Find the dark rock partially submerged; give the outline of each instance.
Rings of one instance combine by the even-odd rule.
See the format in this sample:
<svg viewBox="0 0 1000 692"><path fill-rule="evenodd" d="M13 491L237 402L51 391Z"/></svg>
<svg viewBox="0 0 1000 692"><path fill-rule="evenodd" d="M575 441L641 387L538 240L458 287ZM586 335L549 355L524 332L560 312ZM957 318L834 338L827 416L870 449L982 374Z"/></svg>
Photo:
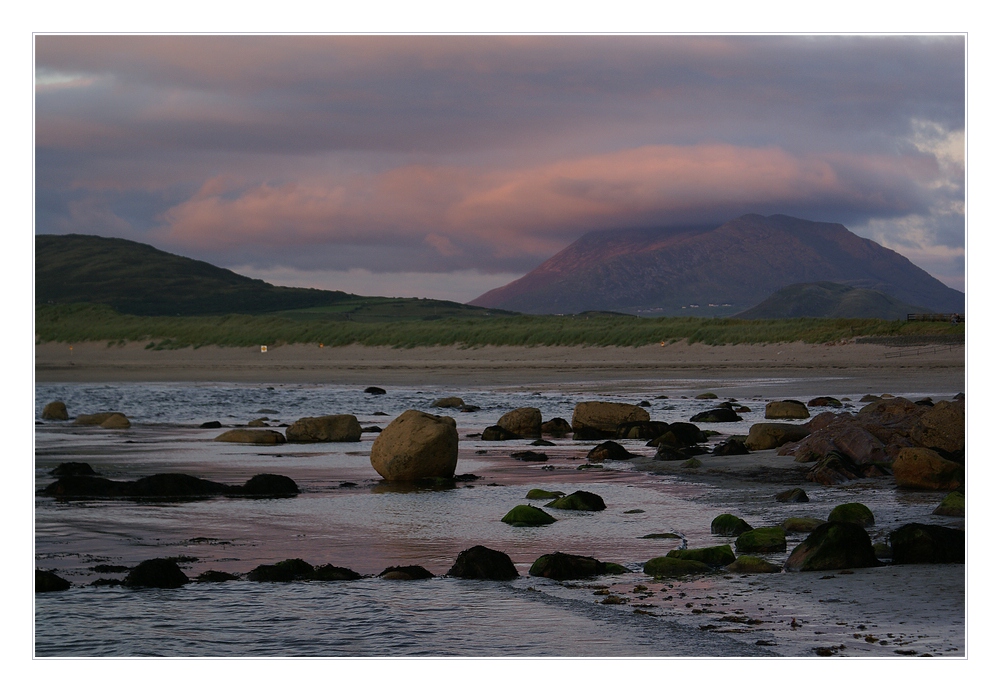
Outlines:
<svg viewBox="0 0 1000 692"><path fill-rule="evenodd" d="M585 578L606 574L620 574L626 571L624 567L615 563L602 562L592 557L587 557L556 552L556 553L542 555L534 561L529 570L529 574L533 576L550 578L558 581Z"/></svg>
<svg viewBox="0 0 1000 692"><path fill-rule="evenodd" d="M516 579L519 575L510 557L502 552L477 545L460 553L451 569L447 572L447 576L466 579L505 581Z"/></svg>
<svg viewBox="0 0 1000 692"><path fill-rule="evenodd" d="M98 475L88 463L82 462L63 462L51 471L50 475L57 477L76 476L93 476Z"/></svg>
<svg viewBox="0 0 1000 692"><path fill-rule="evenodd" d="M819 526L801 543L792 551L784 565L785 571L812 571L874 567L881 565L875 554L870 538L864 528L858 524L847 522L828 522Z"/></svg>
<svg viewBox="0 0 1000 692"><path fill-rule="evenodd" d="M389 580L420 580L434 578L433 574L424 568L418 565L410 565L408 566L395 566L387 568L380 573L378 577Z"/></svg>
<svg viewBox="0 0 1000 692"><path fill-rule="evenodd" d="M556 509L592 511L600 511L606 509L606 504L599 495L585 491L577 491L563 497L559 497L544 506Z"/></svg>
<svg viewBox="0 0 1000 692"><path fill-rule="evenodd" d="M164 558L156 558L141 562L129 572L122 583L125 587L140 588L178 588L187 584L190 580L182 571L175 560Z"/></svg>
<svg viewBox="0 0 1000 692"><path fill-rule="evenodd" d="M936 564L965 562L965 533L959 530L941 526L915 523L909 523L891 532L889 539L892 550L892 564L912 564L925 563Z"/></svg>
<svg viewBox="0 0 1000 692"><path fill-rule="evenodd" d="M185 474L156 474L133 481L114 481L103 477L80 475L62 477L40 491L40 495L64 499L110 498L131 499L195 499L220 496L265 498L290 497L297 495L299 491L294 481L288 477L274 474L258 474L241 486L233 486L206 480Z"/></svg>
<svg viewBox="0 0 1000 692"><path fill-rule="evenodd" d="M35 570L34 587L34 593L43 593L67 590L71 587L71 583L67 580L57 575L52 571L48 571L37 569Z"/></svg>
<svg viewBox="0 0 1000 692"><path fill-rule="evenodd" d="M606 441L590 450L586 458L592 461L615 460L615 461L632 459L638 456L633 454L616 442L612 441Z"/></svg>
<svg viewBox="0 0 1000 692"><path fill-rule="evenodd" d="M508 512L500 521L516 527L535 526L554 523L556 519L541 509L530 505L518 505Z"/></svg>
<svg viewBox="0 0 1000 692"><path fill-rule="evenodd" d="M743 420L737 413L730 408L718 408L698 413L691 417L690 421L694 423L701 422L709 422L713 423L720 422L735 422Z"/></svg>
<svg viewBox="0 0 1000 692"><path fill-rule="evenodd" d="M753 527L741 518L729 513L724 513L714 518L711 524L711 532L714 535L731 536L738 536L752 530Z"/></svg>
<svg viewBox="0 0 1000 692"><path fill-rule="evenodd" d="M228 572L212 570L208 570L196 576L195 581L199 583L218 583L240 579L239 577Z"/></svg>

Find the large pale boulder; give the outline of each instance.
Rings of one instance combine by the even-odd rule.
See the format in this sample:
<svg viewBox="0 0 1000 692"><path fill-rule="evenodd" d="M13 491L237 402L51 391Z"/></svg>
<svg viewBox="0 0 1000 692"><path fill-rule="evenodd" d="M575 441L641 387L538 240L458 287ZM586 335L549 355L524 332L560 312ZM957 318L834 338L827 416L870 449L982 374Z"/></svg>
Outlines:
<svg viewBox="0 0 1000 692"><path fill-rule="evenodd" d="M650 420L649 413L641 407L629 404L609 402L591 401L577 404L573 413L571 425L574 432L588 429L602 432L614 437L619 425L630 422L645 422Z"/></svg>
<svg viewBox="0 0 1000 692"><path fill-rule="evenodd" d="M41 417L45 420L68 420L68 413L65 403L61 401L51 401L44 408Z"/></svg>
<svg viewBox="0 0 1000 692"><path fill-rule="evenodd" d="M755 450L775 449L788 442L795 442L801 440L810 434L810 430L804 425L785 423L759 423L751 426L745 443L748 449Z"/></svg>
<svg viewBox="0 0 1000 692"><path fill-rule="evenodd" d="M499 427L511 432L522 438L533 439L541 437L542 419L541 411L537 408L531 407L521 407L513 410L501 416L497 423Z"/></svg>
<svg viewBox="0 0 1000 692"><path fill-rule="evenodd" d="M920 416L919 420L914 424L910 431L910 438L915 444L925 447L937 449L949 454L959 454L965 449L965 408L964 401L940 401Z"/></svg>
<svg viewBox="0 0 1000 692"><path fill-rule="evenodd" d="M362 429L355 415L328 415L326 416L301 418L289 426L285 431L285 435L288 442L308 443L313 442L357 442L361 439Z"/></svg>
<svg viewBox="0 0 1000 692"><path fill-rule="evenodd" d="M415 410L408 410L391 422L374 441L370 456L372 466L384 479L391 481L410 481L432 477L453 477L457 463L458 447L458 435L455 421L452 417L434 415Z"/></svg>
<svg viewBox="0 0 1000 692"><path fill-rule="evenodd" d="M98 426L102 424L111 417L115 415L125 415L119 412L101 412L94 414L79 414L74 420L74 425L88 425Z"/></svg>
<svg viewBox="0 0 1000 692"><path fill-rule="evenodd" d="M131 423L127 417L120 413L114 413L101 423L100 422L100 427L107 429L126 429L130 427Z"/></svg>
<svg viewBox="0 0 1000 692"><path fill-rule="evenodd" d="M891 468L898 487L922 490L939 490L952 491L962 487L964 479L964 467L944 458L933 450L921 447L902 448Z"/></svg>
<svg viewBox="0 0 1000 692"><path fill-rule="evenodd" d="M769 401L765 407L765 419L802 419L809 418L810 414L805 404L796 400Z"/></svg>
<svg viewBox="0 0 1000 692"><path fill-rule="evenodd" d="M237 443L270 445L285 443L285 437L279 432L272 429L250 428L242 428L229 430L214 438L215 441Z"/></svg>

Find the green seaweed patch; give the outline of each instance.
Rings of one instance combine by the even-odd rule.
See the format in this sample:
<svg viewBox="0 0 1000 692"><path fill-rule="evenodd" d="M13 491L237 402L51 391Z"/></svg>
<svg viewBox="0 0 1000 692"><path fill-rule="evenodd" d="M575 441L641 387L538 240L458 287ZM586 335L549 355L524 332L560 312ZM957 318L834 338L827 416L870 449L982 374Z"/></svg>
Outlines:
<svg viewBox="0 0 1000 692"><path fill-rule="evenodd" d="M666 532L662 533L655 533L647 534L638 538L642 539L679 539L682 537L675 533L671 532Z"/></svg>
<svg viewBox="0 0 1000 692"><path fill-rule="evenodd" d="M696 573L703 573L712 570L709 565L700 561L676 558L669 555L652 559L646 562L643 567L643 572L648 575L656 577L673 577Z"/></svg>
<svg viewBox="0 0 1000 692"><path fill-rule="evenodd" d="M784 528L778 527L761 527L742 534L736 540L736 550L743 552L765 553L774 552L785 552L787 548Z"/></svg>
<svg viewBox="0 0 1000 692"><path fill-rule="evenodd" d="M505 523L517 527L545 525L553 523L556 519L541 509L530 505L518 505L507 513L501 520Z"/></svg>
<svg viewBox="0 0 1000 692"><path fill-rule="evenodd" d="M861 503L846 503L837 506L829 513L828 522L847 522L857 524L861 526L869 526L874 525L875 519L871 510L865 505Z"/></svg>
<svg viewBox="0 0 1000 692"><path fill-rule="evenodd" d="M754 528L744 520L732 514L725 513L716 517L711 524L711 532L713 535L732 536L737 536L750 531Z"/></svg>
<svg viewBox="0 0 1000 692"><path fill-rule="evenodd" d="M692 458L685 461L681 464L681 467L691 469L696 469L701 467L702 463L698 458Z"/></svg>
<svg viewBox="0 0 1000 692"><path fill-rule="evenodd" d="M695 549L677 549L669 551L666 557L702 562L711 566L721 567L734 562L736 558L731 547L727 544L705 548Z"/></svg>
<svg viewBox="0 0 1000 692"><path fill-rule="evenodd" d="M933 515L961 517L965 516L965 506L964 493L957 491L950 492L932 513Z"/></svg>
<svg viewBox="0 0 1000 692"><path fill-rule="evenodd" d="M533 500L550 499L562 497L566 494L561 491L550 491L536 488L529 490L526 496L526 499Z"/></svg>

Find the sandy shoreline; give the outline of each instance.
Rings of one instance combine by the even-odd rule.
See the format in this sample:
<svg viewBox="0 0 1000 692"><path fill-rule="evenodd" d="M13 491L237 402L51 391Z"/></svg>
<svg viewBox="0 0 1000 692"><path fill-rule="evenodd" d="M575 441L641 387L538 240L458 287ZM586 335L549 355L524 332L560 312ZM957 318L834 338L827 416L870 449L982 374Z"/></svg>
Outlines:
<svg viewBox="0 0 1000 692"><path fill-rule="evenodd" d="M827 378L862 384L867 391L908 391L906 384L920 382L921 391L964 391L966 353L961 349L916 352L869 344L816 345L799 343L787 344L710 346L680 342L661 347L657 345L634 348L610 347L487 347L468 349L455 346L405 349L355 346L324 348L313 345L286 345L267 349L207 347L157 351L146 350L142 344L114 345L91 343L74 344L46 343L35 346L35 376L37 382L262 382L415 385L461 385L471 387L515 387L535 384L564 385L587 383L590 390L599 391L602 383L635 381L637 390L659 386L685 387L725 386L727 381ZM794 395L787 382L781 386L783 395Z"/></svg>

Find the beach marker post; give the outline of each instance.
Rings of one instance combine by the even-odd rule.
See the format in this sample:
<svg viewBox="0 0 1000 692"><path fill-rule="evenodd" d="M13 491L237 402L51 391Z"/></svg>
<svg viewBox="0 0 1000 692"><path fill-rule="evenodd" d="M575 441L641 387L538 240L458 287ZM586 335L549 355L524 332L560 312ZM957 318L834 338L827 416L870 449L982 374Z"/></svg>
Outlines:
<svg viewBox="0 0 1000 692"><path fill-rule="evenodd" d="M261 353L266 353L267 351L267 346L265 345L261 345L260 350L261 348Z"/></svg>

